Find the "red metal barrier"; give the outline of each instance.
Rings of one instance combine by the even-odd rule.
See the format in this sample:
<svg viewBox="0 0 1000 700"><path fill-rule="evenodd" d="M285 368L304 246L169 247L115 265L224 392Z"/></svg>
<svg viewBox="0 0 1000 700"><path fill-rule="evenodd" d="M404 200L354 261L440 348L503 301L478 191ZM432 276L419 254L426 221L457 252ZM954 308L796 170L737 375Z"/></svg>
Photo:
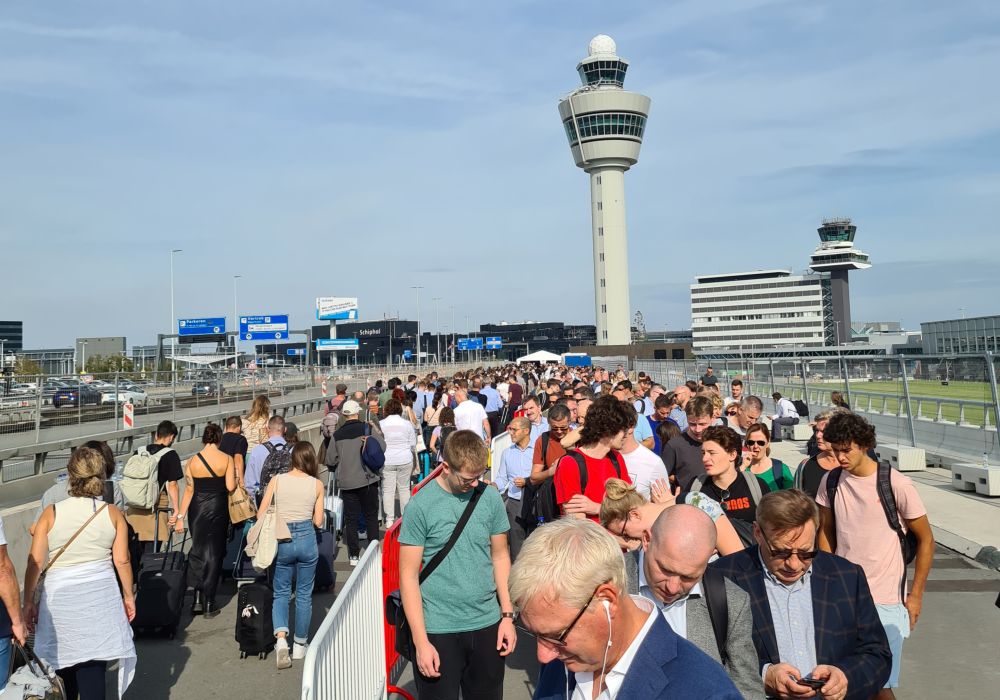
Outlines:
<svg viewBox="0 0 1000 700"><path fill-rule="evenodd" d="M387 530L383 539L382 547L383 599L391 592L399 588L399 552L400 548L399 537L402 520L401 517ZM388 624L383 613L383 623L385 627L385 648L387 687L388 694L396 694L411 700L416 700L410 693L394 685L407 661L395 650L396 634L395 627ZM412 489L412 494L416 494L421 488L442 473L440 465Z"/></svg>

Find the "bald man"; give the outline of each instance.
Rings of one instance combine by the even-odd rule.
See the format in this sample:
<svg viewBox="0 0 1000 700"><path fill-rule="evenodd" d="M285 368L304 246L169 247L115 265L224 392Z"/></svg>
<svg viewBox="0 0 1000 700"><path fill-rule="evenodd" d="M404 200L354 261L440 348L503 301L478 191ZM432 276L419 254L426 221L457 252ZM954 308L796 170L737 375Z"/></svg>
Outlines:
<svg viewBox="0 0 1000 700"><path fill-rule="evenodd" d="M748 595L742 589L713 570L707 570L707 565L716 548L716 531L712 518L702 510L694 506L681 504L666 509L656 520L651 530L651 538L640 565L639 580L639 593L654 602L672 629L722 665L737 688L747 700L764 700L764 689L752 636L752 611Z"/></svg>

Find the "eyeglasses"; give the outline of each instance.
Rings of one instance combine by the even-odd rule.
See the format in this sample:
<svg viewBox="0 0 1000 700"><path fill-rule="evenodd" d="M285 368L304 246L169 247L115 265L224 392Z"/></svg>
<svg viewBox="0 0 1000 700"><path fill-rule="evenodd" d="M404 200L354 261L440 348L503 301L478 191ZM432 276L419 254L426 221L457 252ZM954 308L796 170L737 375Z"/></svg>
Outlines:
<svg viewBox="0 0 1000 700"><path fill-rule="evenodd" d="M461 484L465 485L469 485L473 484L482 478L486 471L484 470L478 474L472 477L463 477L460 473L456 472L455 475Z"/></svg>
<svg viewBox="0 0 1000 700"><path fill-rule="evenodd" d="M817 556L818 550L815 545L811 551L804 550L792 549L775 549L768 540L761 529L761 536L769 552L771 557L787 561L794 553L802 562L806 562L810 561Z"/></svg>
<svg viewBox="0 0 1000 700"><path fill-rule="evenodd" d="M559 648L564 648L566 644L565 640L574 627L586 611L600 587L607 582L601 582L597 587L567 627L555 637L538 634L524 626L520 621L520 613L515 617L514 624L517 629L533 637L537 640L547 645Z"/></svg>
<svg viewBox="0 0 1000 700"><path fill-rule="evenodd" d="M751 440L747 439L745 443L749 446L755 446L764 447L767 445L767 441L763 440Z"/></svg>
<svg viewBox="0 0 1000 700"><path fill-rule="evenodd" d="M550 425L549 432L558 433L563 433L568 432L569 429L568 426L563 427L559 427Z"/></svg>

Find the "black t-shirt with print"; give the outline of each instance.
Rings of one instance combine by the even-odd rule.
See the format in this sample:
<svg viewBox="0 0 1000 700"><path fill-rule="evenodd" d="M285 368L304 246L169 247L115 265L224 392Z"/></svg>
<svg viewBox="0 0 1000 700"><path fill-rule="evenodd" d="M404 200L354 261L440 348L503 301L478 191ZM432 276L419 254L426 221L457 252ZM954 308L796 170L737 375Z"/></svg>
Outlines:
<svg viewBox="0 0 1000 700"><path fill-rule="evenodd" d="M753 501L749 485L741 473L726 490L722 490L709 478L705 477L700 490L708 496L720 503L730 519L738 519L750 523L754 522L756 518L756 505ZM758 477L752 477L757 480L762 494L766 494L771 490L765 481Z"/></svg>

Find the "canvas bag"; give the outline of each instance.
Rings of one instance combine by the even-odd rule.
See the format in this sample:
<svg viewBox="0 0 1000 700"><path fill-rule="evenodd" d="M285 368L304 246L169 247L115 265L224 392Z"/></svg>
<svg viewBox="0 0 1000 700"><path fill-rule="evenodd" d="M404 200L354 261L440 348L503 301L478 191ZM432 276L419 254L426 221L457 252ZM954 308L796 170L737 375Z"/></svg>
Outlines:
<svg viewBox="0 0 1000 700"><path fill-rule="evenodd" d="M244 552L251 557L254 569L258 571L266 571L276 557L278 542L291 540L291 534L285 522L280 516L277 506L277 497L278 483L276 482L272 502L266 511L249 530L247 534L247 543Z"/></svg>
<svg viewBox="0 0 1000 700"><path fill-rule="evenodd" d="M17 669L9 678L7 684L0 693L0 700L65 700L67 696L62 680L53 669L40 660L31 649L13 641L12 656L20 656L24 661L25 665Z"/></svg>

